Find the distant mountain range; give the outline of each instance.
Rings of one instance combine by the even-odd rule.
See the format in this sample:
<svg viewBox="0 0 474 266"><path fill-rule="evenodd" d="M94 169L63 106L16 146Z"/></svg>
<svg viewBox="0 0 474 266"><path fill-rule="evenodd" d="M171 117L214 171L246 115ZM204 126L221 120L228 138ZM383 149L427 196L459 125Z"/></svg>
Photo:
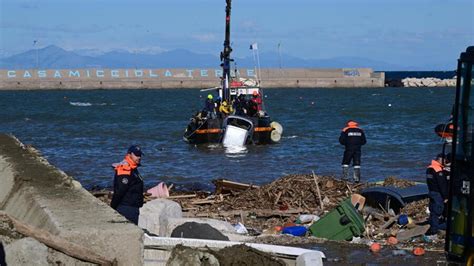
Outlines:
<svg viewBox="0 0 474 266"><path fill-rule="evenodd" d="M68 51L56 46L52 45L36 50L31 50L18 54L0 59L0 69L62 69L85 68L219 68L220 61L217 55L203 54L194 53L190 51L182 49L178 49L164 52L158 54L134 53L126 51L113 51L92 56L84 54L80 51ZM368 67L378 71L395 70L422 70L415 67L404 67L392 64L386 62L357 57L337 57L325 59L303 59L285 54L281 54L281 61L279 54L268 52L259 54L261 68L276 68L280 67L280 61L283 68L351 68ZM256 65L252 56L244 58L235 58L238 67L252 68Z"/></svg>

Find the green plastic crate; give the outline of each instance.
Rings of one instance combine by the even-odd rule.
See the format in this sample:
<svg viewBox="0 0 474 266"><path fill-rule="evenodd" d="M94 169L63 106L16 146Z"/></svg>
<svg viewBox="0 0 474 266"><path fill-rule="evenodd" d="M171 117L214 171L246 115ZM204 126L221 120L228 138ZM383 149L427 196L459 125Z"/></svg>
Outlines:
<svg viewBox="0 0 474 266"><path fill-rule="evenodd" d="M346 240L350 241L354 236L362 236L365 230L365 224L363 218L354 207L351 202L350 198L340 203L337 207L312 225L309 229L312 235L318 237L333 240Z"/></svg>

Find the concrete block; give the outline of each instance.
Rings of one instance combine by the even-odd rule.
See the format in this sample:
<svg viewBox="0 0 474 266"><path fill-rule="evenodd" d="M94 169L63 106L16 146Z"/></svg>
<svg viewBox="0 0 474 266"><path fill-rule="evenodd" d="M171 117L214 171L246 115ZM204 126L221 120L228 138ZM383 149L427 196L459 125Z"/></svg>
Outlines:
<svg viewBox="0 0 474 266"><path fill-rule="evenodd" d="M320 252L306 252L308 253L304 253L298 256L296 260L296 266L322 266L323 264L322 257Z"/></svg>
<svg viewBox="0 0 474 266"><path fill-rule="evenodd" d="M167 219L172 218L182 218L182 211L181 206L177 203L173 201L165 199L156 199L147 203L140 209L140 213L138 226L142 228L146 229L150 232L160 235L160 228L162 224L167 224Z"/></svg>
<svg viewBox="0 0 474 266"><path fill-rule="evenodd" d="M17 240L6 246L5 245L6 261L7 265L49 265L47 260L48 252L48 247L33 238L28 237Z"/></svg>

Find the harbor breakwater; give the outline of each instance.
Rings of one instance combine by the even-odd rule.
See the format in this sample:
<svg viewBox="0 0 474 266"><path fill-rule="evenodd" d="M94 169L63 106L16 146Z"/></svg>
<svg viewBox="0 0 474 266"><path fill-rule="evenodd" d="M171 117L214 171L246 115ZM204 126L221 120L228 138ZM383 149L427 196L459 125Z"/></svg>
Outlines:
<svg viewBox="0 0 474 266"><path fill-rule="evenodd" d="M97 69L38 69L18 70L0 69L0 90L62 89L150 89L173 88L208 88L217 86L222 75L222 69ZM325 88L384 87L385 77L385 72L375 72L369 68L310 69L262 69L258 72L254 69L248 69L240 68L234 75L244 80L258 77L265 88Z"/></svg>

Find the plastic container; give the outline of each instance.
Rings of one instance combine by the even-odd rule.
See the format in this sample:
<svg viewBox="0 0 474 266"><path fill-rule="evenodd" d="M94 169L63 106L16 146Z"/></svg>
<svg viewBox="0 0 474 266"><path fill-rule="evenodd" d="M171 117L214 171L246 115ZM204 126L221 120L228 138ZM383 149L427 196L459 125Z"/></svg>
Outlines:
<svg viewBox="0 0 474 266"><path fill-rule="evenodd" d="M303 236L306 234L307 230L307 228L303 226L291 226L289 227L284 227L282 231L283 234L289 234L295 236Z"/></svg>
<svg viewBox="0 0 474 266"><path fill-rule="evenodd" d="M409 223L409 217L407 215L403 214L404 215L400 215L398 219L398 224L403 225L405 225Z"/></svg>
<svg viewBox="0 0 474 266"><path fill-rule="evenodd" d="M306 214L304 214L299 216L296 223L303 224L312 222L316 221L320 219L320 217L316 215Z"/></svg>
<svg viewBox="0 0 474 266"><path fill-rule="evenodd" d="M355 236L362 236L365 230L365 225L363 217L358 212L351 203L351 199L349 198L340 203L337 207L312 225L309 229L313 236L334 240L345 240L350 241Z"/></svg>

